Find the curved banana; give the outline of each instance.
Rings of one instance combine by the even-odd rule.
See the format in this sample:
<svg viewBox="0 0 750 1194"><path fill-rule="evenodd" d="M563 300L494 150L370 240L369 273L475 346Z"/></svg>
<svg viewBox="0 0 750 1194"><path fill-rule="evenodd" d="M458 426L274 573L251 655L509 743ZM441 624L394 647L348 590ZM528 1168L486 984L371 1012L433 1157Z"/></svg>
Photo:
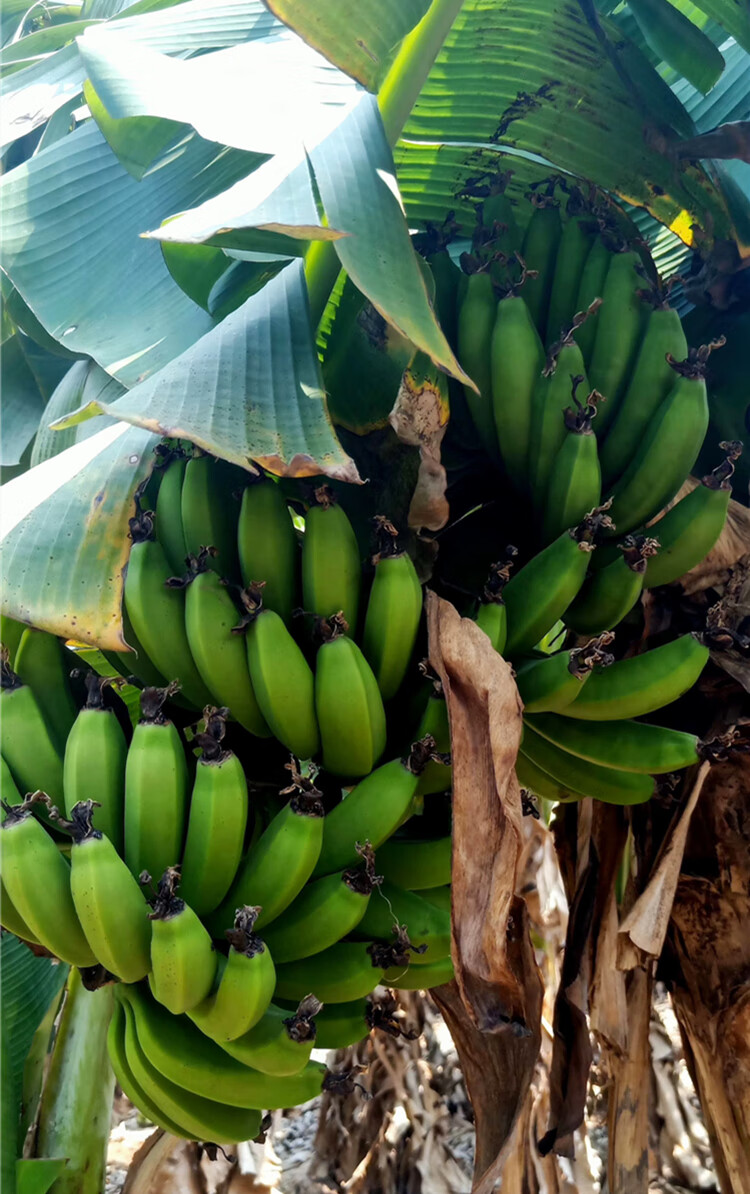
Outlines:
<svg viewBox="0 0 750 1194"><path fill-rule="evenodd" d="M593 639L583 647L560 651L548 656L526 660L519 664L516 675L516 682L524 707L524 713L557 712L563 709L579 696L582 685L587 682L595 665L606 666L614 662L614 656L604 650L614 637L610 632Z"/></svg>
<svg viewBox="0 0 750 1194"><path fill-rule="evenodd" d="M453 261L447 248L441 248L427 255L426 260L431 270L435 286L435 295L433 303L440 325L450 345L455 348L456 342L458 287L464 275Z"/></svg>
<svg viewBox="0 0 750 1194"><path fill-rule="evenodd" d="M464 392L471 417L481 444L488 456L496 465L500 463L492 400L491 339L496 316L496 300L491 275L486 271L473 273L467 278L464 295L459 304L457 327L457 351L462 367L475 384L478 391L464 384Z"/></svg>
<svg viewBox="0 0 750 1194"><path fill-rule="evenodd" d="M268 477L259 482L251 482L243 493L238 526L238 549L243 585L248 586L262 582L264 605L278 614L288 627L291 623L292 613L298 602L299 579L298 574L300 550L289 510L280 485Z"/></svg>
<svg viewBox="0 0 750 1194"><path fill-rule="evenodd" d="M601 237L597 235L589 249L581 275L575 306L576 312L587 310L596 300L602 298L607 275L612 258L612 254ZM598 325L600 308L597 307L586 321L576 328L574 336L580 348L587 368L590 364Z"/></svg>
<svg viewBox="0 0 750 1194"><path fill-rule="evenodd" d="M592 225L590 215L570 215L564 224L557 252L549 302L545 341L548 346L557 342L570 324L577 309L576 304L582 274L591 246L590 229Z"/></svg>
<svg viewBox="0 0 750 1194"><path fill-rule="evenodd" d="M324 484L315 490L315 504L307 510L301 560L303 605L306 612L326 619L342 611L352 635L356 632L358 623L361 577L360 551L353 528L343 508L337 503L330 487Z"/></svg>
<svg viewBox="0 0 750 1194"><path fill-rule="evenodd" d="M188 459L182 451L168 453L164 463L161 467L161 479L155 505L157 538L163 549L169 565L175 575L181 575L184 571L188 550L183 529L181 508L183 483Z"/></svg>
<svg viewBox="0 0 750 1194"><path fill-rule="evenodd" d="M194 911L176 892L179 882L179 869L168 868L159 881L157 892L149 918L151 922L151 971L149 975L149 984L154 998L176 1016L195 1007L208 997L212 989L217 969L217 957L209 934Z"/></svg>
<svg viewBox="0 0 750 1194"><path fill-rule="evenodd" d="M125 1050L126 1012L121 999L115 999L107 1037L107 1045L110 1062L119 1086L133 1105L150 1121L168 1133L184 1139L192 1139L191 1134L168 1118L158 1104L152 1101L136 1080L128 1064Z"/></svg>
<svg viewBox="0 0 750 1194"><path fill-rule="evenodd" d="M528 488L527 467L532 418L532 403L536 385L545 366L544 348L532 314L526 301L529 286L535 281L522 275L523 295L513 290L498 302L491 336L490 353L490 371L492 408L498 449L505 469L514 487L522 493Z"/></svg>
<svg viewBox="0 0 750 1194"><path fill-rule="evenodd" d="M146 688L141 695L141 719L135 729L126 760L125 780L124 857L131 872L137 879L144 870L155 878L179 862L182 852L187 811L188 774L184 748L179 733L173 723L166 718L162 710L163 704L170 694L170 689Z"/></svg>
<svg viewBox="0 0 750 1194"><path fill-rule="evenodd" d="M454 976L454 969L451 957L447 957L426 965L405 967L401 965L396 965L386 970L383 979L383 984L395 989L406 990L428 990L434 987L450 982Z"/></svg>
<svg viewBox="0 0 750 1194"><path fill-rule="evenodd" d="M561 711L563 716L592 721L612 721L642 716L671 703L692 687L700 675L709 657L709 651L690 633L640 655L618 661L603 671L595 671L576 700Z"/></svg>
<svg viewBox="0 0 750 1194"><path fill-rule="evenodd" d="M35 944L40 944L37 938L18 912L8 894L3 882L0 877L0 925L8 931L16 935L20 939Z"/></svg>
<svg viewBox="0 0 750 1194"><path fill-rule="evenodd" d="M416 733L416 740L421 741L427 736L431 737L439 755L449 758L451 748L450 729L446 701L440 681L435 679ZM417 787L417 797L450 790L452 783L452 768L449 762L444 762L433 759L428 762L420 774ZM506 614L506 638L507 642L507 612Z"/></svg>
<svg viewBox="0 0 750 1194"><path fill-rule="evenodd" d="M0 712L3 727L2 740L3 757L18 789L23 793L36 791L41 786L54 803L62 807L64 795L63 774L63 759L51 734L39 704L31 688L20 681L4 658L0 662Z"/></svg>
<svg viewBox="0 0 750 1194"><path fill-rule="evenodd" d="M524 300L536 327L541 334L545 333L552 284L562 227L558 203L548 196L534 194L531 198L533 211L525 232L521 249L521 256L527 270L536 272L536 277L529 277L524 288Z"/></svg>
<svg viewBox="0 0 750 1194"><path fill-rule="evenodd" d="M58 749L62 751L78 711L70 688L69 670L66 664L66 649L56 636L28 626L21 637L15 656L14 669L23 683L28 685L34 694L45 718Z"/></svg>
<svg viewBox="0 0 750 1194"><path fill-rule="evenodd" d="M570 526L575 526L588 512L596 507L601 497L601 474L596 440L592 424L597 412L598 395L592 391L584 406L577 398L574 384L573 399L576 408L568 407L563 413L563 420L566 431L563 441L554 458L544 501L543 526L543 542L548 543Z"/></svg>
<svg viewBox="0 0 750 1194"><path fill-rule="evenodd" d="M245 472L221 460L205 455L191 457L187 463L181 490L181 513L184 538L188 554L198 555L202 547L214 547L211 565L220 576L233 580L238 579L237 529L239 514L239 505L234 491L245 479Z"/></svg>
<svg viewBox="0 0 750 1194"><path fill-rule="evenodd" d="M384 969L376 963L371 952L371 946L361 942L340 942L308 958L282 964L277 968L276 996L280 999L299 1000L311 993L324 1003L347 1003L365 996L382 980Z"/></svg>
<svg viewBox="0 0 750 1194"><path fill-rule="evenodd" d="M578 634L595 634L614 628L633 608L641 595L648 559L656 555L659 549L659 540L639 535L627 535L619 546L621 553L619 558L587 579L578 595L564 615L563 622Z"/></svg>
<svg viewBox="0 0 750 1194"><path fill-rule="evenodd" d="M549 714L528 717L528 723L536 732L559 748L590 762L622 770L648 774L661 774L684 768L698 762L697 746L699 741L694 735L642 722L630 720L587 723L584 727L579 721Z"/></svg>
<svg viewBox="0 0 750 1194"><path fill-rule="evenodd" d="M95 817L97 830L105 834L119 853L123 850L124 819L125 770L128 746L121 726L115 711L104 704L104 690L113 685L110 678L99 676L92 672L86 678L88 697L85 705L78 715L69 734L65 748L63 777L66 815L70 818L74 805L84 801L95 801L98 806Z"/></svg>
<svg viewBox="0 0 750 1194"><path fill-rule="evenodd" d="M543 799L557 803L567 803L576 802L582 799L580 795L569 790L535 763L520 750L517 756L515 767L517 777L520 785Z"/></svg>
<svg viewBox="0 0 750 1194"><path fill-rule="evenodd" d="M384 543L380 552L374 559L375 573L367 605L362 642L362 651L377 681L383 701L387 701L394 697L400 688L412 658L422 612L422 589L413 563L409 555L396 549L396 530L386 519L378 519L379 524L384 532Z"/></svg>
<svg viewBox="0 0 750 1194"><path fill-rule="evenodd" d="M429 965L450 956L451 942L451 925L450 912L437 907L414 892L405 890L394 882L386 880L373 895L364 916L355 929L353 935L362 939L392 942L396 933L404 929L414 950L410 960L410 966Z"/></svg>
<svg viewBox="0 0 750 1194"><path fill-rule="evenodd" d="M23 799L14 780L9 767L3 756L0 756L0 802L4 805L13 806L21 803Z"/></svg>
<svg viewBox="0 0 750 1194"><path fill-rule="evenodd" d="M377 681L361 650L354 641L346 636L346 622L340 617L333 617L319 622L319 632L323 638L316 657L315 680L315 706L321 741L323 764L328 771L337 776L358 777L370 773L383 752L386 742L386 717Z"/></svg>
<svg viewBox="0 0 750 1194"><path fill-rule="evenodd" d="M452 898L451 885L448 884L437 887L425 889L420 889L419 894L421 898L450 914Z"/></svg>
<svg viewBox="0 0 750 1194"><path fill-rule="evenodd" d="M392 837L378 853L378 868L388 882L408 891L413 891L446 885L451 883L452 839L450 834L441 838L425 839L402 837Z"/></svg>
<svg viewBox="0 0 750 1194"><path fill-rule="evenodd" d="M221 1047L234 1058L247 1066L264 1074L280 1077L297 1075L306 1068L313 1047L321 1047L317 1041L317 1018L323 1005L313 996L309 996L296 1006L284 1007L271 1004L256 1025L245 1034L235 1040L221 1043Z"/></svg>
<svg viewBox="0 0 750 1194"><path fill-rule="evenodd" d="M524 755L566 788L582 796L594 798L603 802L624 805L641 803L650 799L655 790L655 781L651 776L594 764L561 750L536 732L525 722L521 749Z"/></svg>
<svg viewBox="0 0 750 1194"><path fill-rule="evenodd" d="M489 575L484 587L475 619L477 624L487 635L494 650L502 655L507 639L507 612L503 601L502 592L509 579L510 574L517 551L516 547L508 546L506 550L506 558L504 562L498 562L491 565Z"/></svg>
<svg viewBox="0 0 750 1194"><path fill-rule="evenodd" d="M626 250L613 255L605 281L589 372L589 382L604 398L597 421L596 430L597 438L602 438L612 423L627 386L628 380L643 332L645 307L639 292L644 284L639 254L634 251Z"/></svg>
<svg viewBox="0 0 750 1194"><path fill-rule="evenodd" d="M532 399L527 467L527 481L535 511L540 517L543 513L546 495L556 456L563 444L566 436L565 413L578 386L583 385L585 394L589 392L581 350L572 339L572 325L563 338L552 347L543 370L537 381Z"/></svg>
<svg viewBox="0 0 750 1194"><path fill-rule="evenodd" d="M317 1032L315 1046L319 1049L335 1050L346 1048L364 1039L369 1035L371 1028L368 1018L369 1002L366 998L362 997L351 1001L327 1004L316 1017Z"/></svg>
<svg viewBox="0 0 750 1194"><path fill-rule="evenodd" d="M127 609L124 603L121 610L124 638L132 650L117 652L103 651L104 656L125 679L134 674L144 686L166 687L168 682L152 661L135 633L127 613Z"/></svg>
<svg viewBox="0 0 750 1194"><path fill-rule="evenodd" d="M270 1004L275 985L275 968L269 949L253 929L260 909L244 906L237 910L233 928L224 933L230 943L229 956L216 990L201 1003L188 1011L188 1015L202 1032L219 1042L237 1039L249 1031L261 1018Z"/></svg>
<svg viewBox="0 0 750 1194"><path fill-rule="evenodd" d="M0 614L0 645L8 652L8 664L13 668L17 649L24 631L26 628L25 624L17 621L4 614Z"/></svg>

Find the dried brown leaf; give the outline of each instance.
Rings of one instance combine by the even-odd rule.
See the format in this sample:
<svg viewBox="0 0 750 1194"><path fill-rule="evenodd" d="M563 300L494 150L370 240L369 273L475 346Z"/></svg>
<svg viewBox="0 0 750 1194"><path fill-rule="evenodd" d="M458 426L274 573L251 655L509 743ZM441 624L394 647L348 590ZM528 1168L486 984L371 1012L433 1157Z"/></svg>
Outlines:
<svg viewBox="0 0 750 1194"><path fill-rule="evenodd" d="M413 494L408 517L409 526L416 529L439 530L446 524L449 516L449 508L446 496L447 476L441 461L441 444L447 427L448 415L448 398L447 379L423 353L417 353L411 364L404 372L395 405L388 420L401 441L420 450L420 462L416 486Z"/></svg>
<svg viewBox="0 0 750 1194"><path fill-rule="evenodd" d="M144 1142L135 1155L128 1171L122 1194L205 1194L206 1188L201 1170L197 1145L158 1130Z"/></svg>

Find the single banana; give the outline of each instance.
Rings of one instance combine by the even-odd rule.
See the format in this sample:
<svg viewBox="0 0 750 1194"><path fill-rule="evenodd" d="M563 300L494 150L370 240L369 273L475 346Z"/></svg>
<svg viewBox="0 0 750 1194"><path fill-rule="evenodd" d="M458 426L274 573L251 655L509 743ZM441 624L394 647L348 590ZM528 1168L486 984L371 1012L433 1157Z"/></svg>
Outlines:
<svg viewBox="0 0 750 1194"><path fill-rule="evenodd" d="M219 575L233 581L239 578L239 564L237 550L237 530L239 514L239 504L234 492L245 478L245 472L221 460L217 460L207 455L192 456L187 463L181 490L181 511L183 531L187 552L197 556L203 546L216 548L210 564Z"/></svg>
<svg viewBox="0 0 750 1194"><path fill-rule="evenodd" d="M263 607L261 587L252 586L243 592L242 599L249 619L246 634L246 644L249 673L255 695L263 717L274 735L287 749L301 759L307 759L316 754L321 743L315 709L315 682L313 674L302 652L278 614Z"/></svg>
<svg viewBox="0 0 750 1194"><path fill-rule="evenodd" d="M63 775L63 758L52 736L39 704L31 688L21 682L19 677L12 671L6 659L0 658L0 713L2 721L2 744L3 756L16 786L23 793L36 791L40 787L59 806L63 805L64 794ZM46 820L46 813L40 809L39 814Z"/></svg>
<svg viewBox="0 0 750 1194"><path fill-rule="evenodd" d="M582 355L572 336L573 325L567 333L563 332L563 338L550 349L546 364L537 381L532 399L527 472L533 507L538 516L542 516L545 506L545 500L556 456L565 441L566 431L564 415L578 386L582 384L584 394L589 392Z"/></svg>
<svg viewBox="0 0 750 1194"><path fill-rule="evenodd" d="M208 915L222 903L234 880L240 863L248 816L248 796L247 783L242 765L236 755L222 747L225 723L220 711L208 709L204 711L205 731L194 739L204 752L197 763L190 804L186 841L180 869L180 888L182 897L200 918Z"/></svg>
<svg viewBox="0 0 750 1194"><path fill-rule="evenodd" d="M168 689L146 688L141 695L141 719L134 731L126 762L125 783L124 858L133 875L138 878L145 869L153 877L160 876L169 866L177 865L182 855L187 809L188 772L184 749L178 730L163 714L163 704L172 692Z"/></svg>
<svg viewBox="0 0 750 1194"><path fill-rule="evenodd" d="M574 385L572 397L576 408L569 407L562 413L566 434L554 458L544 501L543 528L543 541L548 544L567 528L576 524L599 503L601 496L601 475L596 438L593 431L593 421L596 415L598 395L594 391L589 395L584 406L577 398Z"/></svg>
<svg viewBox="0 0 750 1194"><path fill-rule="evenodd" d="M463 274L453 261L447 248L441 248L425 257L430 267L435 285L435 297L433 303L440 325L450 345L456 347L458 286Z"/></svg>
<svg viewBox="0 0 750 1194"><path fill-rule="evenodd" d="M451 955L451 925L450 912L438 908L414 892L405 890L396 883L386 880L374 894L362 919L353 931L353 936L364 939L391 942L398 931L405 931L414 950L410 965L430 965Z"/></svg>
<svg viewBox="0 0 750 1194"><path fill-rule="evenodd" d="M206 1035L219 1042L237 1039L249 1031L261 1018L270 1004L275 985L275 968L269 949L253 929L260 909L244 906L237 910L233 928L224 933L231 944L228 959L216 990L201 1003L187 1012L190 1018Z"/></svg>
<svg viewBox="0 0 750 1194"><path fill-rule="evenodd" d="M0 877L0 925L8 931L14 934L20 939L38 945L40 942L18 912L8 894L3 882Z"/></svg>
<svg viewBox="0 0 750 1194"><path fill-rule="evenodd" d="M655 790L655 781L651 776L594 764L561 750L533 730L526 720L521 749L524 755L544 770L566 788L584 797L591 797L606 803L625 805L642 803L650 799Z"/></svg>
<svg viewBox="0 0 750 1194"><path fill-rule="evenodd" d="M545 365L544 348L532 314L526 301L528 287L534 283L523 274L519 286L523 283L523 294L514 288L498 302L491 335L490 356L490 370L492 409L498 448L506 472L515 489L524 494L528 486L527 467L532 417L532 403L536 385Z"/></svg>
<svg viewBox="0 0 750 1194"><path fill-rule="evenodd" d="M8 653L8 662L12 669L14 665L16 652L21 638L26 627L24 624L13 619L4 614L0 614L0 644Z"/></svg>
<svg viewBox="0 0 750 1194"><path fill-rule="evenodd" d="M427 990L450 982L454 976L454 968L451 957L450 956L426 965L405 967L398 964L386 970L382 980L384 985L398 990Z"/></svg>
<svg viewBox="0 0 750 1194"><path fill-rule="evenodd" d="M326 619L341 611L353 636L357 629L360 599L361 571L359 546L352 526L343 508L337 503L330 487L323 485L315 490L315 504L307 510L301 560L303 605L306 612Z"/></svg>
<svg viewBox="0 0 750 1194"><path fill-rule="evenodd" d="M388 882L408 891L413 891L450 884L451 879L452 839L450 835L434 839L420 839L405 837L392 837L378 853L378 868Z"/></svg>
<svg viewBox="0 0 750 1194"><path fill-rule="evenodd" d="M589 382L604 398L597 421L596 434L600 440L611 426L625 392L642 335L646 308L640 294L644 282L638 252L626 250L613 255L605 282L589 372Z"/></svg>
<svg viewBox="0 0 750 1194"><path fill-rule="evenodd" d="M369 1002L366 998L362 997L351 1001L327 1004L316 1017L317 1034L315 1043L317 1049L336 1050L346 1048L364 1039L369 1035L371 1028L368 1018Z"/></svg>
<svg viewBox="0 0 750 1194"><path fill-rule="evenodd" d="M422 612L422 589L413 563L407 552L399 552L396 545L397 531L385 518L377 518L377 525L382 534L381 550L374 558L375 573L367 605L362 643L362 651L376 679L383 701L388 701L396 695L401 686L412 658Z"/></svg>
<svg viewBox="0 0 750 1194"><path fill-rule="evenodd" d="M183 1139L192 1139L191 1134L168 1118L159 1105L151 1100L136 1080L128 1064L125 1048L126 1014L124 1003L116 998L108 1031L107 1044L109 1059L118 1084L129 1100L148 1120L168 1133Z"/></svg>
<svg viewBox="0 0 750 1194"><path fill-rule="evenodd" d="M482 203L478 213L479 223L474 239L480 249L484 248L488 257L500 254L510 258L520 246L521 240L515 217L514 206L506 191L510 175L506 175L500 177L490 185L490 191Z"/></svg>
<svg viewBox="0 0 750 1194"><path fill-rule="evenodd" d="M157 892L149 917L151 924L151 963L149 982L153 997L172 1013L178 1015L196 1007L209 996L213 987L217 968L217 957L209 934L192 908L176 894L179 883L179 868L168 868L159 881Z"/></svg>
<svg viewBox="0 0 750 1194"><path fill-rule="evenodd" d="M309 958L282 964L277 968L276 995L279 999L299 1000L311 993L324 1003L347 1003L365 996L383 979L384 967L377 965L371 951L372 947L362 942L340 942Z"/></svg>
<svg viewBox="0 0 750 1194"><path fill-rule="evenodd" d="M346 636L347 624L340 615L327 619L321 619L318 626L322 641L317 653L315 673L315 706L321 741L323 764L326 770L337 776L358 777L368 774L378 762L386 743L386 717L377 681L361 650L354 641Z"/></svg>
<svg viewBox="0 0 750 1194"><path fill-rule="evenodd" d="M74 806L83 801L95 801L98 807L95 817L97 830L105 834L119 853L123 850L124 819L125 770L128 746L116 712L104 704L104 693L107 688L116 686L111 679L92 672L86 678L88 697L85 705L76 718L67 740L64 758L64 791L66 816L70 817Z"/></svg>
<svg viewBox="0 0 750 1194"><path fill-rule="evenodd" d="M421 741L427 736L431 737L438 756L442 755L446 760L450 758L451 742L447 706L441 683L436 677L415 736L415 741ZM452 767L448 761L440 761L436 758L428 762L420 774L416 793L418 797L450 790L452 783ZM506 618L506 642L507 640L507 616Z"/></svg>
<svg viewBox="0 0 750 1194"><path fill-rule="evenodd" d="M526 305L537 329L543 335L546 328L551 290L562 227L558 203L548 196L534 194L531 198L533 210L523 238L521 256L527 270L535 272L536 277L530 277L525 285L524 294Z"/></svg>
<svg viewBox="0 0 750 1194"><path fill-rule="evenodd" d="M190 571L185 580L185 628L191 653L201 679L217 704L227 707L234 718L251 733L260 737L268 737L271 733L260 710L248 669L248 657L240 615L229 591L209 565L210 551L202 550L197 557L189 556Z"/></svg>
<svg viewBox="0 0 750 1194"><path fill-rule="evenodd" d="M603 671L595 671L575 701L561 710L563 716L592 721L608 721L628 719L645 715L673 702L695 684L708 659L709 650L690 633L640 655L618 661Z"/></svg>
<svg viewBox="0 0 750 1194"><path fill-rule="evenodd" d="M649 314L647 326L626 390L601 448L600 458L605 485L610 486L621 477L636 453L652 419L674 385L675 377L667 359L669 354L676 360L684 360L688 354L688 347L679 315L676 310L661 305Z"/></svg>
<svg viewBox="0 0 750 1194"><path fill-rule="evenodd" d="M183 575L188 550L183 529L181 508L182 490L188 460L182 451L167 453L160 470L161 478L155 506L157 538L162 547L170 567L175 575Z"/></svg>
<svg viewBox="0 0 750 1194"><path fill-rule="evenodd" d="M467 279L465 295L459 305L457 327L457 351L462 367L475 384L478 390L464 384L464 392L471 417L481 444L487 454L496 465L501 464L493 413L492 396L491 342L496 315L496 300L492 280L488 271L473 272Z"/></svg>
<svg viewBox="0 0 750 1194"><path fill-rule="evenodd" d="M221 1047L234 1058L250 1068L272 1076L282 1077L300 1074L307 1066L312 1049L319 1046L317 1042L317 1018L323 1005L313 996L308 996L295 1007L283 1007L271 1004L256 1025L245 1034L233 1041L221 1042Z"/></svg>
<svg viewBox="0 0 750 1194"><path fill-rule="evenodd" d="M425 889L420 889L419 894L422 899L427 901L436 907L450 914L452 901L450 884L437 887Z"/></svg>
<svg viewBox="0 0 750 1194"><path fill-rule="evenodd" d="M168 682L152 661L135 633L127 613L127 608L123 602L122 611L123 636L132 650L119 652L104 651L103 654L110 664L125 678L134 675L144 686L159 687L166 687Z"/></svg>
<svg viewBox="0 0 750 1194"><path fill-rule="evenodd" d="M0 827L0 838L2 842L2 881L13 906L39 942L53 954L69 964L81 967L93 966L97 960L80 924L71 892L71 867L42 824L32 815L35 804L46 797L36 792L21 804L3 809L6 815Z"/></svg>
<svg viewBox="0 0 750 1194"><path fill-rule="evenodd" d="M298 574L300 549L288 506L280 485L268 477L259 482L251 482L243 493L238 526L238 548L243 585L248 586L262 582L264 605L278 614L288 627L291 623L292 613L298 602Z"/></svg>
<svg viewBox="0 0 750 1194"><path fill-rule="evenodd" d="M0 755L0 802L4 805L14 806L21 803L23 799L22 795L19 791L8 765L4 758Z"/></svg>
<svg viewBox="0 0 750 1194"><path fill-rule="evenodd" d="M565 788L561 783L546 772L519 750L515 766L516 774L521 787L546 800L556 803L568 803L580 801L581 796Z"/></svg>
<svg viewBox="0 0 750 1194"><path fill-rule="evenodd" d="M659 540L640 535L628 535L618 546L622 554L613 563L591 575L563 617L564 623L578 634L597 634L616 627L637 603L641 594L648 561L659 552Z"/></svg>
<svg viewBox="0 0 750 1194"><path fill-rule="evenodd" d="M496 562L490 566L490 572L484 587L476 615L476 623L488 637L494 650L502 655L507 639L507 612L503 601L502 592L509 579L517 549L509 545L506 549L506 559L502 562Z"/></svg>
<svg viewBox="0 0 750 1194"><path fill-rule="evenodd" d="M67 738L77 714L77 709L70 687L67 659L68 653L60 640L55 636L28 626L24 631L16 652L14 669L23 683L28 685L34 694L50 729L53 738L59 750L63 752Z"/></svg>
<svg viewBox="0 0 750 1194"><path fill-rule="evenodd" d="M577 720L549 714L528 717L527 722L536 732L559 748L590 762L627 771L649 774L661 774L684 768L698 762L697 746L699 741L694 735L647 723L629 720L582 724Z"/></svg>
<svg viewBox="0 0 750 1194"><path fill-rule="evenodd" d="M563 227L558 248L550 293L545 341L550 346L559 340L565 329L569 327L577 309L576 304L582 275L591 246L590 230L592 226L591 218L587 214L577 215L570 214Z"/></svg>
<svg viewBox="0 0 750 1194"><path fill-rule="evenodd" d="M607 666L614 662L614 657L604 649L613 641L614 635L607 633L594 638L583 647L560 651L550 655L522 661L517 667L516 682L521 699L524 705L524 713L557 712L563 709L579 696L582 685L587 682L595 666Z"/></svg>
<svg viewBox="0 0 750 1194"><path fill-rule="evenodd" d="M581 275L575 306L576 312L587 310L595 300L602 298L607 275L612 258L612 254L601 237L597 236L589 249ZM599 320L599 308L597 308L588 319L575 330L574 336L580 348L587 368L590 364Z"/></svg>

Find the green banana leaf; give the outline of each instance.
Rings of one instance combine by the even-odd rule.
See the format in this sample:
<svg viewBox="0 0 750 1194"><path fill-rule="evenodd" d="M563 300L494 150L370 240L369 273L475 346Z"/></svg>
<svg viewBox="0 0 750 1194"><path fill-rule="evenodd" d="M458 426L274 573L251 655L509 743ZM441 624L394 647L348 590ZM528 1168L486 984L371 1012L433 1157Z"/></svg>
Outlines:
<svg viewBox="0 0 750 1194"><path fill-rule="evenodd" d="M73 98L80 95L85 73L76 45L72 44L62 48L49 57L14 73L0 81L0 148L7 146L40 126L60 108Z"/></svg>
<svg viewBox="0 0 750 1194"><path fill-rule="evenodd" d="M23 333L17 332L3 343L0 359L0 395L3 433L0 442L0 464L4 466L17 464L34 436L46 403L31 369L22 345Z"/></svg>
<svg viewBox="0 0 750 1194"><path fill-rule="evenodd" d="M16 69L23 65L28 65L68 44L91 26L100 23L92 20L76 20L49 26L38 30L4 48L0 53L0 68L5 74L9 65Z"/></svg>
<svg viewBox="0 0 750 1194"><path fill-rule="evenodd" d="M694 23L667 0L627 0L645 39L656 54L675 70L685 77L702 93L708 93L721 75L725 65L723 56L714 44Z"/></svg>
<svg viewBox="0 0 750 1194"><path fill-rule="evenodd" d="M133 178L141 180L149 169L154 169L165 160L173 146L189 134L189 126L176 122L153 117L137 117L113 119L103 105L90 80L86 80L83 89L83 98L106 140L121 164Z"/></svg>
<svg viewBox="0 0 750 1194"><path fill-rule="evenodd" d="M750 52L750 8L744 3L739 3L735 0L692 0L693 5L722 26L736 41L741 47ZM685 0L676 0L676 6L682 10L685 5Z"/></svg>
<svg viewBox="0 0 750 1194"><path fill-rule="evenodd" d="M126 390L119 383L91 360L81 360L73 363L55 389L43 411L36 434L30 461L32 467L58 454L71 445L97 433L109 424L111 420L90 421L64 431L50 431L51 423L83 405L96 400L113 401Z"/></svg>

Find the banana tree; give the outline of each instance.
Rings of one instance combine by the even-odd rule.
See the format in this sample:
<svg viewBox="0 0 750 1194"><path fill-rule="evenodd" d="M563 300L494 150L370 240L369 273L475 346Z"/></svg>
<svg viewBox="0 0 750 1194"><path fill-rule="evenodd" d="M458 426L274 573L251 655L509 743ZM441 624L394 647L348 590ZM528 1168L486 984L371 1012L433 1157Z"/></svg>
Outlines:
<svg viewBox="0 0 750 1194"><path fill-rule="evenodd" d="M162 437L182 438L245 470L332 480L360 525L382 507L411 528L424 571L433 552L423 532L439 533L454 576L465 576L469 558L485 559L493 515L489 469L466 439L466 399L475 383L457 357L450 313L439 309L422 262L436 231L449 226L454 247L468 248L478 206L501 174L513 203L553 173L596 196L630 232L644 238L686 316L711 338L729 309L730 347L742 343L742 277L750 246L743 124L749 105L750 20L729 0L625 4L600 0L365 0L354 8L334 0L315 9L296 0L85 1L79 13L51 10L48 25L11 3L3 14L3 468L3 613L84 645L116 652L128 648L120 610L135 492L147 481ZM611 1188L643 1189L644 1118L630 1136L616 1116L643 1074L644 1022L653 965L666 941L700 1096L712 1108L729 1066L741 995L727 971L711 1022L723 1045L709 1060L696 975L722 947L688 949L682 855L696 789L683 815L638 813L629 823L640 865L620 915L629 959L616 974L626 1027L607 1024L600 993L590 1003L592 1025L612 1053L616 1095L611 1118ZM493 958L459 958L459 979L436 996L459 1045L477 1120L476 1190L489 1189L502 1170L528 1092L539 1044L540 995L523 900L506 884L488 892L482 910L505 945ZM588 1063L586 1014L568 992L585 975L595 984L618 912L611 900L628 828L621 812L600 811L584 825L572 805L558 821L561 859L572 906L567 982L558 994L551 1122L542 1147L564 1152L583 1112ZM55 1190L101 1164L103 1109L82 1149L73 1147L83 1064L98 1065L101 1109L112 1092L102 1048L109 1006L98 991L84 1054L74 1023L88 995L70 981L27 1161L69 1159ZM476 812L466 794L472 785L495 794L494 818L513 822L504 749L491 724L477 726L468 716L453 745L465 775L454 791L455 852L466 854ZM742 1190L740 1113L750 1078L734 1061L732 1104L709 1114L724 1189ZM445 607L433 606L430 628L447 687L480 681L461 676L457 632ZM652 843L670 842L667 915L647 940L631 928L652 904L665 868ZM740 888L714 875L727 843L715 825L699 871L724 909ZM729 369L711 418L726 438L737 438L736 374ZM494 676L485 682L501 691L505 733L519 737L514 691ZM654 625L689 626L690 611L652 606ZM579 911L591 889L590 859L598 864L597 914L586 922ZM731 672L742 644L717 642L715 658ZM479 1027L471 987L486 985L489 1012ZM708 734L711 718L699 703L685 727ZM468 759L494 754L494 774L479 775ZM634 1071L621 1062L626 1040L633 1040ZM476 508L481 514L452 535L452 525ZM472 922L459 903L453 924Z"/></svg>

